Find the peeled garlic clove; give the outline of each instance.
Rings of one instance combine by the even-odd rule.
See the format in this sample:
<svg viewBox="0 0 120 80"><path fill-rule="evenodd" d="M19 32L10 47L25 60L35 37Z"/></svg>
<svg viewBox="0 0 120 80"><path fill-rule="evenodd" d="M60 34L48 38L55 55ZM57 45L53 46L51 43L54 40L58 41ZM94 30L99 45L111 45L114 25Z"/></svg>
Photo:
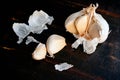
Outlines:
<svg viewBox="0 0 120 80"><path fill-rule="evenodd" d="M46 47L45 44L41 43L40 42L32 54L32 58L36 60L40 60L45 59L45 57L47 53Z"/></svg>
<svg viewBox="0 0 120 80"><path fill-rule="evenodd" d="M39 41L37 41L34 37L30 36L28 36L26 41L25 44L27 45L32 42L39 43Z"/></svg>
<svg viewBox="0 0 120 80"><path fill-rule="evenodd" d="M12 27L13 29L13 30L18 37L19 38L17 42L19 45L27 35L29 35L30 32L28 28L30 27L24 23L14 23Z"/></svg>
<svg viewBox="0 0 120 80"><path fill-rule="evenodd" d="M72 49L73 48L77 49L80 44L83 44L83 41L86 40L82 37L78 38L72 45Z"/></svg>
<svg viewBox="0 0 120 80"><path fill-rule="evenodd" d="M39 34L43 32L43 30L44 30L48 29L46 24L49 24L50 25L54 19L54 18L50 16L45 12L43 10L37 11L39 10L35 10L32 15L31 14L28 20L29 26L29 30L33 33Z"/></svg>
<svg viewBox="0 0 120 80"><path fill-rule="evenodd" d="M77 12L70 15L65 21L65 27L67 31L74 34L78 34L78 32L75 26L74 20L75 21L77 17L83 14L82 11L81 12Z"/></svg>
<svg viewBox="0 0 120 80"><path fill-rule="evenodd" d="M54 57L54 53L55 54L61 50L66 46L65 38L59 35L55 34L52 35L48 37L50 38L48 38L46 43L47 49L48 52L51 57Z"/></svg>

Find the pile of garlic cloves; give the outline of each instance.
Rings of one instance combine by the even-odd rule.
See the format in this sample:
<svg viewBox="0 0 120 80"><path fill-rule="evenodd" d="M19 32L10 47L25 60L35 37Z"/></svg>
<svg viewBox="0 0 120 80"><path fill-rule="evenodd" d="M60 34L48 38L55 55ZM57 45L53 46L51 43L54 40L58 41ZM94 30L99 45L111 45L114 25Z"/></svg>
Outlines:
<svg viewBox="0 0 120 80"><path fill-rule="evenodd" d="M76 39L77 37L77 40L72 44L72 48L79 48L77 47L81 44L83 44L84 53L85 51L88 54L90 54L94 52L95 52L96 48L99 43L103 43L107 38L109 34L109 25L107 21L103 18L101 14L96 13L96 9L98 8L98 4L94 5L95 4L90 4L90 6L82 9L82 10L79 11L74 13L69 16L68 17L65 22L65 26L66 30L67 31L73 34Z"/></svg>
<svg viewBox="0 0 120 80"><path fill-rule="evenodd" d="M47 54L48 51L49 57L50 57L54 58L54 54L58 53L60 51L67 45L66 42L65 38L62 36L55 34L53 34L49 36L47 40L46 44L40 43L38 45L35 49L33 53L32 54L32 58L36 60L40 60L45 59L45 58Z"/></svg>

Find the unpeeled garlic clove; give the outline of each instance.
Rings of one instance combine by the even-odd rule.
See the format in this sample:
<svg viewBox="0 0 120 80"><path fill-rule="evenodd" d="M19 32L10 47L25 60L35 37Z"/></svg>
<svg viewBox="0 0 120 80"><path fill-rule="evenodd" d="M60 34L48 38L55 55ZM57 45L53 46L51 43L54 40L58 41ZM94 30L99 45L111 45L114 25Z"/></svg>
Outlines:
<svg viewBox="0 0 120 80"><path fill-rule="evenodd" d="M97 44L98 46L98 38L94 38L93 40L84 40L83 43L84 52L88 53L86 54L92 54L96 49Z"/></svg>
<svg viewBox="0 0 120 80"><path fill-rule="evenodd" d="M78 16L83 15L83 14L82 10L81 12L77 12L70 15L65 21L65 25L66 31L67 31L74 34L78 34L78 32L75 26L75 22L74 22Z"/></svg>
<svg viewBox="0 0 120 80"><path fill-rule="evenodd" d="M32 58L36 60L40 60L45 59L47 52L45 44L41 43L40 42L32 54Z"/></svg>
<svg viewBox="0 0 120 80"><path fill-rule="evenodd" d="M50 57L54 57L54 53L55 54L61 50L66 46L65 38L62 36L56 34L52 34L52 35L48 37L46 44L47 50L50 56Z"/></svg>
<svg viewBox="0 0 120 80"><path fill-rule="evenodd" d="M108 22L102 17L102 15L96 13L95 16L96 20L97 18L97 23L99 23L101 30L99 32L100 36L99 39L99 43L103 43L108 37L109 33L110 33L109 26Z"/></svg>
<svg viewBox="0 0 120 80"><path fill-rule="evenodd" d="M77 18L75 22L75 25L78 32L80 36L84 35L85 31L87 27L88 20L88 16L87 15L83 15L83 16ZM82 24L81 25L81 23L82 23Z"/></svg>

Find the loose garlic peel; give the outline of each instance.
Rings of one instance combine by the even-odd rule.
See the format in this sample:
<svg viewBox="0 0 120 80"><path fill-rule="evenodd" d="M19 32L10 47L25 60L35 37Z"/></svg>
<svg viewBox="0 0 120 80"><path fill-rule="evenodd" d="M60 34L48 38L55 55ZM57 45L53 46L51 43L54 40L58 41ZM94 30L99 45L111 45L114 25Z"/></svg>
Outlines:
<svg viewBox="0 0 120 80"><path fill-rule="evenodd" d="M74 36L75 37L79 39L77 40L72 44L72 48L76 48L80 45L78 44L83 44L84 52L88 53L86 54L90 54L93 53L96 49L96 45L97 47L98 43L102 43L107 39L109 32L109 26L106 20L99 14L94 11L98 8L98 4L96 4L96 7L94 4L90 4L90 6L86 8L82 8L84 9L80 11L72 14L69 16L68 17L65 22L65 26L66 30L67 31L73 34Z"/></svg>
<svg viewBox="0 0 120 80"><path fill-rule="evenodd" d="M50 36L49 37L47 40L46 44L47 50L50 56L50 57L54 57L54 53L55 54L61 50L66 46L65 38L59 35L55 34L54 34Z"/></svg>

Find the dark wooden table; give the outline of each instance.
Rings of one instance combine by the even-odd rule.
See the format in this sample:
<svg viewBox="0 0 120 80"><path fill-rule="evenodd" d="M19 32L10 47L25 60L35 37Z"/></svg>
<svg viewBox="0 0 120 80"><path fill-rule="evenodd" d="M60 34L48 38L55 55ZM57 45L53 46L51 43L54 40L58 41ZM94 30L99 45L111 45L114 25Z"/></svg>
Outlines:
<svg viewBox="0 0 120 80"><path fill-rule="evenodd" d="M7 5L7 7L3 6L0 7L1 10L0 15L0 67L1 79L5 80L7 79L14 80L120 80L120 10L118 6L120 5L120 1L108 0L110 1L100 0L90 0L92 1L84 0L62 0L58 1L56 0L48 1L46 0L42 1L38 0L34 0L32 1L28 1L28 4L23 1L18 1L12 2ZM90 3L99 3L99 7L97 10L98 13L102 14L105 19L107 20L110 26L111 33L109 35L108 39L103 43L98 45L96 50L93 54L89 55L85 53L83 53L83 49L81 45L77 50L71 48L71 44L76 40L70 33L66 32L65 28L64 27L64 22L67 17L72 13L80 10L84 7L88 7ZM42 10L49 14L49 15L54 17L55 20L53 21L52 25L48 26L49 29L42 32L44 33L40 34L29 34L33 36L38 40L43 43L45 43L49 35L54 34L58 34L65 37L66 38L67 46L62 50L59 53L55 54L55 58L54 59L47 57L44 60L38 61L33 60L31 55L35 48L38 44L36 43L30 43L29 45L25 45L24 41L20 44L16 43L18 38L15 34L12 29L12 24L15 22L22 22L28 24L28 17L32 14L34 10ZM58 63L62 63L63 62L67 62L74 65L74 67L68 70L61 72L55 70L54 65Z"/></svg>

